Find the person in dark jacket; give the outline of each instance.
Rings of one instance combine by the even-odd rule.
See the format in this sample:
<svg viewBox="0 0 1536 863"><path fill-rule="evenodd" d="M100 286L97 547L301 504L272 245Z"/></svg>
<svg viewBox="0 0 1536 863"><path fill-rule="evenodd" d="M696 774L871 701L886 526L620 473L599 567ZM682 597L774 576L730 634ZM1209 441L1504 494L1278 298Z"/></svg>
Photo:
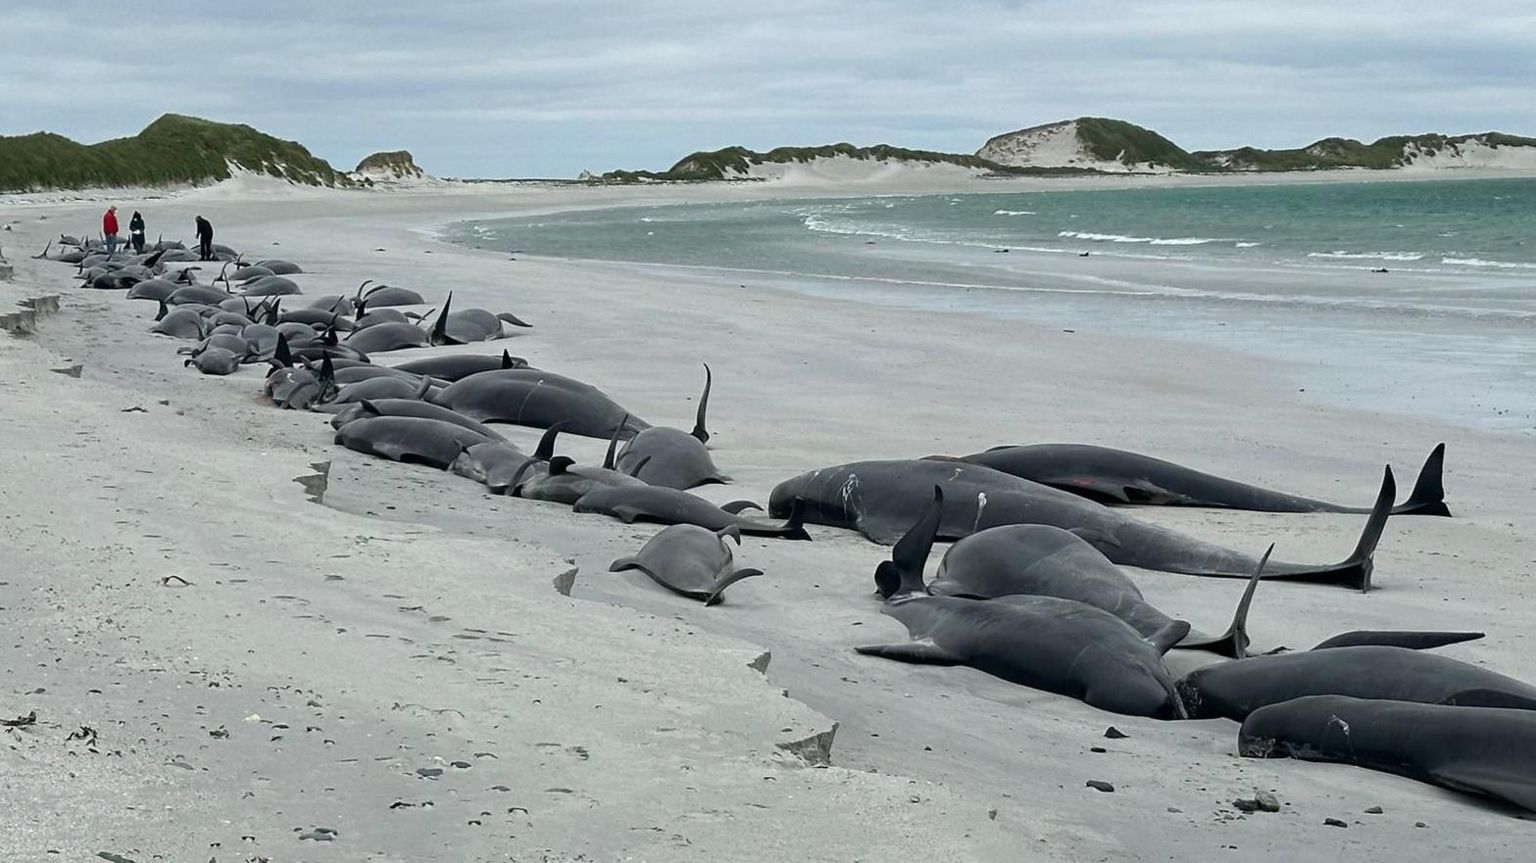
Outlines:
<svg viewBox="0 0 1536 863"><path fill-rule="evenodd" d="M213 229L210 222L200 215L196 219L196 233L199 244L200 261L210 261L214 260L212 245L213 241Z"/></svg>
<svg viewBox="0 0 1536 863"><path fill-rule="evenodd" d="M142 254L145 240L145 223L141 214L136 210L132 215L129 225L130 241L136 254Z"/></svg>

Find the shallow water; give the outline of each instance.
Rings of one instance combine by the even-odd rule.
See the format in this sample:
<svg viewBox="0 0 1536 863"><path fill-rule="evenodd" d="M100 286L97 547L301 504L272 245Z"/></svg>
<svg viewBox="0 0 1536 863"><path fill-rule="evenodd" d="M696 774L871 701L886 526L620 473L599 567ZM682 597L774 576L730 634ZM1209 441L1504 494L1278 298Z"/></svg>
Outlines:
<svg viewBox="0 0 1536 863"><path fill-rule="evenodd" d="M561 257L631 261L689 268L697 275L880 304L1020 317L1045 324L1194 341L1290 361L1296 386L1333 403L1375 410L1433 415L1452 422L1529 434L1536 422L1536 179L1514 179L932 195L633 207L460 223L448 229L447 238L467 245Z"/></svg>

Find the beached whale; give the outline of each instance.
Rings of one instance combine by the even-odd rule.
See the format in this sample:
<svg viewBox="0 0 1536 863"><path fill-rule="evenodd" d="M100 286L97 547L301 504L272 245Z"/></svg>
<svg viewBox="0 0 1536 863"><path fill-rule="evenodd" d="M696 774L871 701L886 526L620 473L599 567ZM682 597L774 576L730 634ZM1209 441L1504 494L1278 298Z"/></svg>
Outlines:
<svg viewBox="0 0 1536 863"><path fill-rule="evenodd" d="M296 264L282 259L268 259L257 262L254 266L263 268L276 275L283 276L304 273L303 269Z"/></svg>
<svg viewBox="0 0 1536 863"><path fill-rule="evenodd" d="M347 346L369 354L427 346L429 342L428 333L416 325L407 323L386 322L354 330L346 339Z"/></svg>
<svg viewBox="0 0 1536 863"><path fill-rule="evenodd" d="M394 368L418 374L424 374L453 383L478 372L502 369L524 368L528 366L526 359L511 356L505 349L500 356L475 354L452 354L428 357L397 364Z"/></svg>
<svg viewBox="0 0 1536 863"><path fill-rule="evenodd" d="M430 380L423 378L415 382L398 377L386 376L366 379L339 387L335 393L328 398L318 400L311 405L311 409L324 412L336 412L366 400L381 399L419 399L430 387Z"/></svg>
<svg viewBox="0 0 1536 863"><path fill-rule="evenodd" d="M1044 596L1016 596L992 600L934 596L913 596L886 603L881 611L905 624L912 640L908 642L857 647L858 653L918 664L968 666L1017 684L1074 698L1101 709L1121 714L1166 719L1182 717L1179 700L1162 656L1188 632L1188 623L1175 621L1149 641L1113 614L1080 602Z"/></svg>
<svg viewBox="0 0 1536 863"><path fill-rule="evenodd" d="M226 375L231 374L239 369L243 356L223 347L215 346L210 346L194 354L191 358L184 361L184 366L194 366L202 373L206 375Z"/></svg>
<svg viewBox="0 0 1536 863"><path fill-rule="evenodd" d="M642 571L659 585L677 594L702 601L707 607L720 603L726 588L745 578L763 575L763 571L753 568L735 568L733 550L726 541L729 537L740 544L741 534L735 524L714 532L689 523L667 526L648 541L636 554L613 561L609 568L612 573L634 569Z"/></svg>
<svg viewBox="0 0 1536 863"><path fill-rule="evenodd" d="M861 462L820 469L784 481L774 488L770 500L770 514L787 513L794 500L805 500L808 522L857 530L876 542L892 544L923 516L937 485L945 492L938 538L956 540L989 527L1008 524L1045 524L1077 532L1114 563L1201 576L1250 578L1259 561L1251 556L1157 526L1078 496L981 466L951 461L915 459ZM1335 584L1369 591L1373 566L1372 558L1396 490L1388 467L1374 512L1368 519L1354 552L1342 562L1326 565L1269 562L1263 579Z"/></svg>
<svg viewBox="0 0 1536 863"><path fill-rule="evenodd" d="M446 470L467 446L488 442L492 440L460 425L430 418L398 416L372 416L350 422L335 431L335 442L353 450L403 462L427 465Z"/></svg>
<svg viewBox="0 0 1536 863"><path fill-rule="evenodd" d="M618 469L642 480L648 484L686 490L707 483L725 483L731 480L715 466L706 445L710 436L704 425L712 382L712 373L705 363L706 381L697 409L695 426L690 433L674 427L654 426L641 431L629 440L617 458Z"/></svg>
<svg viewBox="0 0 1536 863"><path fill-rule="evenodd" d="M515 368L482 372L464 377L433 396L433 401L483 422L514 424L547 429L562 421L567 433L604 439L612 437L616 431L624 438L651 427L592 385L543 370Z"/></svg>
<svg viewBox="0 0 1536 863"><path fill-rule="evenodd" d="M385 285L377 285L364 293L362 289L373 281L368 279L359 286L357 296L360 315L364 307L379 308L390 306L417 305L425 304L424 298L416 291L404 288Z"/></svg>
<svg viewBox="0 0 1536 863"><path fill-rule="evenodd" d="M279 275L272 275L259 278L251 282L241 285L240 296L253 297L282 296L298 295L302 293L298 284L292 280Z"/></svg>
<svg viewBox="0 0 1536 863"><path fill-rule="evenodd" d="M624 485L599 487L582 496L573 506L573 511L580 513L599 513L615 517L625 522L648 521L664 524L692 524L714 531L735 525L745 534L802 540L811 539L803 526L803 507L793 507L782 521L742 516L685 491L661 487Z"/></svg>
<svg viewBox="0 0 1536 863"><path fill-rule="evenodd" d="M1239 732L1238 753L1245 757L1288 757L1312 761L1348 764L1402 776L1462 792L1488 796L1536 812L1536 713L1529 710L1455 706L1354 698L1337 695L1305 696L1260 708L1247 716Z"/></svg>
<svg viewBox="0 0 1536 863"><path fill-rule="evenodd" d="M1043 444L1022 446L1004 446L961 457L961 461L980 465L1110 504L1161 505L1224 508L1268 512L1312 512L1369 513L1372 508L1346 506L1280 492L1212 475L1153 457L1106 447L1078 444ZM1445 504L1442 480L1445 444L1441 443L1430 453L1406 502L1391 509L1393 515L1451 515Z"/></svg>
<svg viewBox="0 0 1536 863"><path fill-rule="evenodd" d="M1260 707L1310 695L1342 695L1424 703L1536 710L1536 687L1487 669L1440 655L1404 647L1359 645L1274 654L1214 664L1191 672L1178 681L1178 688L1192 718L1225 717L1240 721Z"/></svg>
<svg viewBox="0 0 1536 863"><path fill-rule="evenodd" d="M521 466L513 478L508 492L515 496L531 499L573 504L587 493L598 488L613 486L645 486L644 482L614 469L614 456L618 438L617 430L610 440L602 466L598 468L576 466L573 460L566 456L552 456L557 437L567 424L563 421L550 427L541 438L538 451L546 454ZM536 464L544 466L542 470L529 472Z"/></svg>
<svg viewBox="0 0 1536 863"><path fill-rule="evenodd" d="M338 428L353 420L369 416L414 416L436 419L459 425L498 442L506 440L501 434L489 427L448 409L429 402L412 398L383 398L379 399L361 399L337 412L331 421L333 428Z"/></svg>
<svg viewBox="0 0 1536 863"><path fill-rule="evenodd" d="M450 291L431 331L430 340L434 346L467 344L503 338L508 335L503 328L504 322L517 327L532 327L509 313L495 314L483 309L476 308L454 312L451 308L453 295Z"/></svg>
<svg viewBox="0 0 1536 863"><path fill-rule="evenodd" d="M1089 604L1123 620L1147 639L1165 631L1175 619L1146 601L1137 585L1099 551L1072 532L1048 525L1007 525L989 528L960 539L944 554L933 583L924 584L924 569L939 528L943 505L943 491L936 486L932 503L917 524L893 546L891 558L878 564L875 575L878 593L886 599L925 594L985 599L1017 595L1053 596ZM1178 648L1207 650L1231 658L1245 658L1250 641L1245 627L1253 594L1269 556L1266 551L1239 602L1231 624L1221 636L1212 636L1190 630L1178 644Z"/></svg>

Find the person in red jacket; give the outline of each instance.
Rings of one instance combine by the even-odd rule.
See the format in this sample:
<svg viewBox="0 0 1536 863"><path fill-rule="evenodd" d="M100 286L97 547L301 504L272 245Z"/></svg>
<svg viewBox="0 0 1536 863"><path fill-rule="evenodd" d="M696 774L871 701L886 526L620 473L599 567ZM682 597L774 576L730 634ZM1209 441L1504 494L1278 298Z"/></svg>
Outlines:
<svg viewBox="0 0 1536 863"><path fill-rule="evenodd" d="M103 232L107 249L109 256L114 253L119 241L118 235L119 227L118 220L116 215L117 207L113 205L108 208L103 217Z"/></svg>

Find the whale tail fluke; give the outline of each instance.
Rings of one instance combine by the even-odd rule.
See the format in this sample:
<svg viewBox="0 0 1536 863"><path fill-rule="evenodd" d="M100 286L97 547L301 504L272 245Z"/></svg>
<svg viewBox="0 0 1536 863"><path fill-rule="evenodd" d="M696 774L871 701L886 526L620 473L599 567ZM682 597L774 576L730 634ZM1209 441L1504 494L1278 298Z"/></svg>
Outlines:
<svg viewBox="0 0 1536 863"><path fill-rule="evenodd" d="M894 545L890 559L879 563L875 571L876 593L886 600L928 592L923 573L942 520L944 499L942 487L935 485L933 500L916 523Z"/></svg>
<svg viewBox="0 0 1536 863"><path fill-rule="evenodd" d="M1443 474L1445 443L1440 443L1432 451L1424 463L1413 489L1406 501L1392 509L1393 515L1417 515L1450 517L1451 513L1444 501Z"/></svg>
<svg viewBox="0 0 1536 863"><path fill-rule="evenodd" d="M706 607L718 604L723 598L723 591L731 585L743 579L764 574L762 570L754 568L743 568L734 571L717 582L715 589L711 595L707 597L704 603Z"/></svg>
<svg viewBox="0 0 1536 863"><path fill-rule="evenodd" d="M1222 635L1214 637L1186 637L1177 646L1184 649L1200 649L1233 659L1247 658L1250 641L1247 629L1247 621L1253 598L1266 566L1274 550L1272 543L1262 557L1254 571L1236 608L1230 625Z"/></svg>
<svg viewBox="0 0 1536 863"><path fill-rule="evenodd" d="M1353 553L1342 562L1328 566L1311 567L1282 563L1265 577L1274 579L1343 586L1367 592L1372 588L1373 556L1393 508L1396 492L1396 485L1390 466L1385 469L1380 491Z"/></svg>

